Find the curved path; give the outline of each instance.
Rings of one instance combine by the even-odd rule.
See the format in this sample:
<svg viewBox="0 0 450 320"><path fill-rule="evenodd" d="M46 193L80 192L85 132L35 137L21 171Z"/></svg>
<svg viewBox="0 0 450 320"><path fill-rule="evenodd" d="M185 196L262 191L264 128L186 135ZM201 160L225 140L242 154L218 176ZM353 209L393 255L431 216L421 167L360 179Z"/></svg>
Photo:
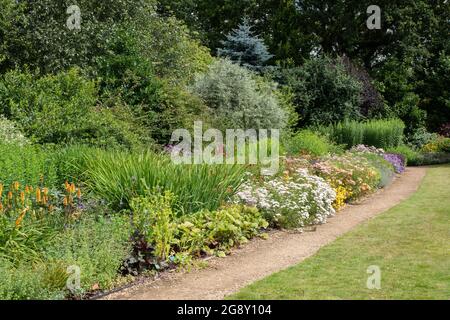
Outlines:
<svg viewBox="0 0 450 320"><path fill-rule="evenodd" d="M142 284L118 292L105 297L105 299L167 300L202 299L222 299L226 296L236 292L241 288L264 277L298 263L317 252L321 247L331 242L341 235L347 232L359 224L385 211L411 196L418 188L426 172L426 168L408 168L404 174L389 186L357 204L349 205L334 217L329 219L328 223L317 227L315 232L296 233L281 231L271 232L268 240L257 239L236 250L228 257L211 259L207 268L186 273L163 273L159 279L154 280L150 279Z"/></svg>

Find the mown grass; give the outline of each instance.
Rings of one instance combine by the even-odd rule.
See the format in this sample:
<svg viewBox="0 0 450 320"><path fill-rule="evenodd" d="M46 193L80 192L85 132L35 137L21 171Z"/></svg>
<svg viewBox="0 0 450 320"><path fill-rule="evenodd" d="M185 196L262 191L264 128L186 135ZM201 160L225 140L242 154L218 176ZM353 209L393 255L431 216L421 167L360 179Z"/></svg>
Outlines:
<svg viewBox="0 0 450 320"><path fill-rule="evenodd" d="M430 167L420 190L409 199L379 216L358 227L322 249L314 256L295 266L270 276L247 287L229 298L236 299L450 299L450 240L449 236L450 208L450 165ZM373 265L379 266L381 270L381 289L367 289L368 276L367 268Z"/></svg>

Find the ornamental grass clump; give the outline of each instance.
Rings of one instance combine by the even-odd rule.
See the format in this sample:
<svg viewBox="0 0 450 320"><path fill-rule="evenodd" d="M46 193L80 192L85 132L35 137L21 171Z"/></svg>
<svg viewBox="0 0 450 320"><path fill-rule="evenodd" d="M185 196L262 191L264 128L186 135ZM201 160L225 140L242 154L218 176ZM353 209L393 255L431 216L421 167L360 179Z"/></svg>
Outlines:
<svg viewBox="0 0 450 320"><path fill-rule="evenodd" d="M172 192L176 199L173 208L178 214L191 213L204 209L216 210L232 196L244 179L245 173L245 166L239 165L209 165L205 164L195 165L178 165L173 163L168 155L156 154L152 152L134 153L98 151L87 155L83 165L86 166L85 176L87 185L90 190L116 208L129 208L131 199L146 195L148 190L158 189Z"/></svg>

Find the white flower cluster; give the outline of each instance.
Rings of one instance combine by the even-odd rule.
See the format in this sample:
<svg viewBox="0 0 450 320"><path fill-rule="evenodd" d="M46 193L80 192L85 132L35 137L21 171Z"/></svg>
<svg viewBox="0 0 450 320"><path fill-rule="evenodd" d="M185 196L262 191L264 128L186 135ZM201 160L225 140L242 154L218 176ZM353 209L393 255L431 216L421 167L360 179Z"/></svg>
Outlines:
<svg viewBox="0 0 450 320"><path fill-rule="evenodd" d="M299 169L294 173L256 184L251 182L247 182L243 184L237 194L237 202L244 203L248 205L255 206L260 210L271 217L275 222L288 220L290 226L301 227L311 224L322 224L326 222L327 218L335 213L335 211L332 205L336 198L336 193L322 178L310 175L306 169Z"/></svg>

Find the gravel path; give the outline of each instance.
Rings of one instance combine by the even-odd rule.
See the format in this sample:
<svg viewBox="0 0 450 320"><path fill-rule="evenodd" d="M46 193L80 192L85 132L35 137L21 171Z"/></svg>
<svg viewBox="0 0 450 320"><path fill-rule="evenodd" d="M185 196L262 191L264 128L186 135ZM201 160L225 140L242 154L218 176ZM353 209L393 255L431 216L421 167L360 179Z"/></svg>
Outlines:
<svg viewBox="0 0 450 320"><path fill-rule="evenodd" d="M349 205L334 217L329 219L328 223L317 227L316 231L299 234L283 231L272 231L268 240L256 239L236 250L229 257L211 259L207 268L193 271L189 273L165 273L157 280L150 279L143 283L105 297L104 299L162 300L213 299L222 299L226 296L255 281L300 262L315 253L323 246L331 242L341 235L347 232L359 224L385 211L411 196L417 189L426 173L426 168L408 168L406 172L389 186L357 204Z"/></svg>

